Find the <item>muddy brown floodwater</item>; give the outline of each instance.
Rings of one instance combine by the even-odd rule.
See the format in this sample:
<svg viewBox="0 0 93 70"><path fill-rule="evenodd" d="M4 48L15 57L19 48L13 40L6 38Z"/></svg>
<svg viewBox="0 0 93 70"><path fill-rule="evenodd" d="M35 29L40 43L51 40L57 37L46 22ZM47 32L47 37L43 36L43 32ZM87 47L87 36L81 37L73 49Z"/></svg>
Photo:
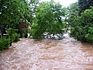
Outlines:
<svg viewBox="0 0 93 70"><path fill-rule="evenodd" d="M77 41L72 38L66 37L68 38L66 38L62 40L49 40L35 41L32 39L22 39L17 43L16 43L12 45L14 46L9 49L1 53L0 54L0 70L93 70L93 45L85 44L86 43L81 43Z"/></svg>

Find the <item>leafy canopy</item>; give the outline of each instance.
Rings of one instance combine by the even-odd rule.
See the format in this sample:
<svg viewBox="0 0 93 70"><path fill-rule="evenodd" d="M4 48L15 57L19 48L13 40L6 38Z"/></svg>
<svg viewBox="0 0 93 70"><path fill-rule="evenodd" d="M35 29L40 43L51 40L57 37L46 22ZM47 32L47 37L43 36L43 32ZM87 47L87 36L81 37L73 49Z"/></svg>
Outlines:
<svg viewBox="0 0 93 70"><path fill-rule="evenodd" d="M42 2L36 9L35 16L35 20L32 25L32 34L33 38L41 38L44 33L47 32L51 34L54 34L60 33L64 32L62 31L64 27L64 23L63 22L62 17L66 15L65 14L64 10L61 5L56 3L52 1L48 2Z"/></svg>
<svg viewBox="0 0 93 70"><path fill-rule="evenodd" d="M30 14L30 10L28 5L26 1L24 0L0 0L0 24L6 24L10 26L11 27L17 28L16 27L18 26L15 26L19 23L20 19L28 20L29 22Z"/></svg>

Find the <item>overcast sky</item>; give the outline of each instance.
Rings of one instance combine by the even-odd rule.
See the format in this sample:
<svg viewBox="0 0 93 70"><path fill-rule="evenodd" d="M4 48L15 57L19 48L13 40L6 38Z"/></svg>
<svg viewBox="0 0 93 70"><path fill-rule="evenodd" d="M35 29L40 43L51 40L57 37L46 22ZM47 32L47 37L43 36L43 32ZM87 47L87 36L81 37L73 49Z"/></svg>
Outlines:
<svg viewBox="0 0 93 70"><path fill-rule="evenodd" d="M65 7L69 6L71 3L74 3L78 1L79 0L54 0L55 2L59 2L61 4ZM49 0L40 0L43 1L51 1Z"/></svg>

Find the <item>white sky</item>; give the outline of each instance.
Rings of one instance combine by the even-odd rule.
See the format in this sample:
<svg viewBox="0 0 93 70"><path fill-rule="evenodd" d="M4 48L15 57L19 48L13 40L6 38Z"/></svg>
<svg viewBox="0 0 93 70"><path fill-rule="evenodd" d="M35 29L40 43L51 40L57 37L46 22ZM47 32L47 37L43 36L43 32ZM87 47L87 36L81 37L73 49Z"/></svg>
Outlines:
<svg viewBox="0 0 93 70"><path fill-rule="evenodd" d="M69 6L71 3L74 3L78 1L79 0L54 0L55 2L59 2L61 4L65 7ZM43 1L51 1L49 0L40 0Z"/></svg>

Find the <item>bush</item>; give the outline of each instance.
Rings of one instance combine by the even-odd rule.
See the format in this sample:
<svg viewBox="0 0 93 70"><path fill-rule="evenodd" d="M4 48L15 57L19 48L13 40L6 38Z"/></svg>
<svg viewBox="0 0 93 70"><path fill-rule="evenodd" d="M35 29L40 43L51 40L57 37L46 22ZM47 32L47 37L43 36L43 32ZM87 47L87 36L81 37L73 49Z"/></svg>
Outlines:
<svg viewBox="0 0 93 70"><path fill-rule="evenodd" d="M34 39L42 39L42 35L45 30L44 28L43 30L43 27L38 26L37 22L32 24L31 35L32 35Z"/></svg>
<svg viewBox="0 0 93 70"><path fill-rule="evenodd" d="M18 33L17 35L17 30L15 29L10 28L9 30L8 28L9 39L10 37L11 42L15 42L19 41L19 37L20 37Z"/></svg>
<svg viewBox="0 0 93 70"><path fill-rule="evenodd" d="M19 41L19 34L16 33L12 34L12 38L11 36L12 42L16 42Z"/></svg>
<svg viewBox="0 0 93 70"><path fill-rule="evenodd" d="M3 49L8 49L10 45L10 40L5 38L1 38L0 41L0 51L5 50Z"/></svg>
<svg viewBox="0 0 93 70"><path fill-rule="evenodd" d="M3 49L8 49L10 45L12 42L16 42L19 41L19 34L16 33L17 30L11 28L9 29L8 30L8 37L4 37L0 38L0 51L5 50Z"/></svg>
<svg viewBox="0 0 93 70"><path fill-rule="evenodd" d="M92 43L93 43L93 8L89 9L87 9L79 16L71 16L69 23L69 24L71 28L71 36L81 41Z"/></svg>

